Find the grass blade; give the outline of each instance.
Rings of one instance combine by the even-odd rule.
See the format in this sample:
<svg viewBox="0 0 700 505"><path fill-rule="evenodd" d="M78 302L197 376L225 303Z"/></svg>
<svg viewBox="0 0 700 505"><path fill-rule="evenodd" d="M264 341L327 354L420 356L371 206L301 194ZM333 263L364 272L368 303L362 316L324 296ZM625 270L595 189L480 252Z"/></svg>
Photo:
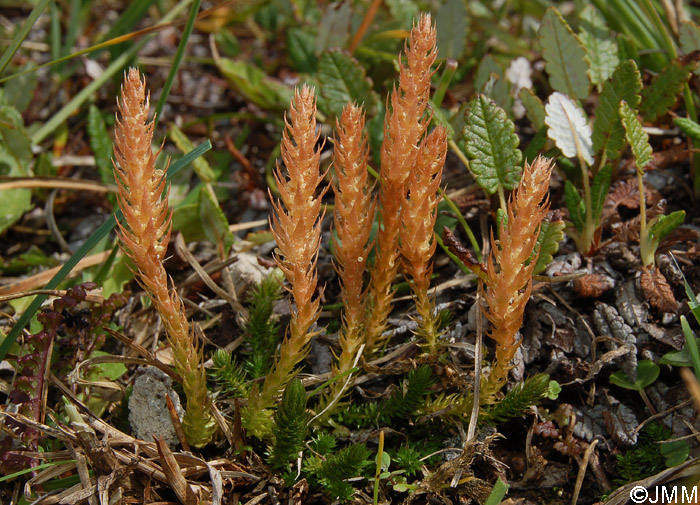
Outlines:
<svg viewBox="0 0 700 505"><path fill-rule="evenodd" d="M0 74L4 71L6 67L27 36L32 27L38 18L45 9L48 4L49 0L41 0L32 11L27 19L18 32L16 33L8 47L0 58Z"/></svg>
<svg viewBox="0 0 700 505"><path fill-rule="evenodd" d="M156 127L162 111L170 91L181 62L199 10L201 0L194 0L190 10L190 14L188 18L172 63L169 74L162 88L160 97L155 109L154 122L154 128Z"/></svg>

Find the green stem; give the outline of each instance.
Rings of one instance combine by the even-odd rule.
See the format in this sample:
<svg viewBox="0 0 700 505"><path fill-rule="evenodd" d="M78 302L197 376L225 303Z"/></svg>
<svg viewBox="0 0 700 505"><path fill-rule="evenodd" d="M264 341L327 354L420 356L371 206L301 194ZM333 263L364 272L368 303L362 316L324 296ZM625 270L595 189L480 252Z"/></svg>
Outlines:
<svg viewBox="0 0 700 505"><path fill-rule="evenodd" d="M653 263L654 257L653 252L650 247L650 238L648 235L647 227L646 208L643 178L644 172L637 166L637 173L640 208L640 256L644 266L648 266Z"/></svg>
<svg viewBox="0 0 700 505"><path fill-rule="evenodd" d="M440 108L446 92L458 66L458 62L452 59L448 59L446 62L445 68L440 78L440 81L432 99L433 104L436 108Z"/></svg>

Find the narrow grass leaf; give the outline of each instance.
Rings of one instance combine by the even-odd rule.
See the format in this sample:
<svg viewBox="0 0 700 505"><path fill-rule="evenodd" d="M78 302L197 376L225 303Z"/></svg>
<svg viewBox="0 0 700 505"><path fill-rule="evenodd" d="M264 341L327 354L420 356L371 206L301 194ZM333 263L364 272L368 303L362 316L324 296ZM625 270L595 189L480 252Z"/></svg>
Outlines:
<svg viewBox="0 0 700 505"><path fill-rule="evenodd" d="M153 124L155 129L160 118L162 111L183 58L186 47L197 17L201 0L193 0L189 15L187 20L179 43L175 54L173 60L170 65L170 70L165 82L162 87L160 96L155 109Z"/></svg>
<svg viewBox="0 0 700 505"><path fill-rule="evenodd" d="M593 4L588 4L583 10L579 16L580 28L579 37L587 53L586 58L589 64L588 75L592 84L599 87L610 77L620 62L617 45L599 10Z"/></svg>
<svg viewBox="0 0 700 505"><path fill-rule="evenodd" d="M550 7L545 14L539 30L540 42L550 83L553 89L580 99L586 98L589 92L588 65L586 58L586 52L578 39L561 15L554 7Z"/></svg>
<svg viewBox="0 0 700 505"><path fill-rule="evenodd" d="M519 142L513 122L508 118L504 110L492 100L483 95L479 95L471 102L465 119L466 125L463 131L465 142L466 151L471 158L470 169L476 176L477 183L490 194L494 194L500 186L509 190L513 190L520 180L522 153L518 148Z"/></svg>
<svg viewBox="0 0 700 505"><path fill-rule="evenodd" d="M624 99L632 108L636 108L641 100L642 83L640 74L635 62L631 60L627 60L615 69L610 79L604 83L595 114L592 139L594 153L603 152L610 161L618 159L625 144L624 130L619 117L619 102Z"/></svg>
<svg viewBox="0 0 700 505"><path fill-rule="evenodd" d="M3 72L29 33L34 24L45 9L49 2L49 0L40 0L34 8L25 22L15 34L10 43L0 58L0 75Z"/></svg>
<svg viewBox="0 0 700 505"><path fill-rule="evenodd" d="M549 128L548 135L555 143L565 156L572 158L581 156L589 166L593 164L593 153L591 135L591 130L584 113L574 101L566 95L555 91L549 98L545 107L546 113L545 123Z"/></svg>
<svg viewBox="0 0 700 505"><path fill-rule="evenodd" d="M332 49L324 52L320 57L318 74L319 84L319 108L325 114L331 117L340 117L343 108L349 102L364 104L367 115L371 116L374 112L377 99L372 89L372 82L367 76L365 70L359 62L347 53L337 49Z"/></svg>
<svg viewBox="0 0 700 505"><path fill-rule="evenodd" d="M620 104L619 109L621 120L625 130L625 135L636 161L637 170L643 172L646 166L653 161L652 152L647 133L643 130L642 125L638 118L636 110L632 109L623 99Z"/></svg>
<svg viewBox="0 0 700 505"><path fill-rule="evenodd" d="M71 257L46 285L44 289L48 290L55 289L61 281L65 278L81 259L89 253L116 225L116 220L123 220L123 215L118 211L113 215L95 231ZM46 299L48 295L38 295L22 314L8 334L0 344L0 361L4 358L10 347L37 310ZM168 180L182 168L190 163L195 159L211 149L212 143L208 140L175 162L169 168L167 174Z"/></svg>
<svg viewBox="0 0 700 505"><path fill-rule="evenodd" d="M438 57L441 58L459 59L464 53L466 47L467 25L468 27L467 9L464 0L447 0L439 9L436 15L436 25L440 28L437 34L437 43L439 50Z"/></svg>
<svg viewBox="0 0 700 505"><path fill-rule="evenodd" d="M683 87L690 77L690 73L697 68L697 62L693 62L684 65L679 60L674 60L668 65L653 79L652 83L642 91L642 101L639 110L645 121L652 122L662 115L666 114L670 107L674 105Z"/></svg>

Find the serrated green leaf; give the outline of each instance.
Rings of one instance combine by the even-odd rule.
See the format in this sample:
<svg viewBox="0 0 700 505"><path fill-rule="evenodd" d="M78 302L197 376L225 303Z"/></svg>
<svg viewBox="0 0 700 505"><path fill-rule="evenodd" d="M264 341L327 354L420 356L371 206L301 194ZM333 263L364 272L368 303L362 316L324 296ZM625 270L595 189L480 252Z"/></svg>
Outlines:
<svg viewBox="0 0 700 505"><path fill-rule="evenodd" d="M12 175L28 175L28 164L33 158L30 139L24 127L23 119L20 113L13 106L12 105L0 105L0 143L9 155L14 158L19 172Z"/></svg>
<svg viewBox="0 0 700 505"><path fill-rule="evenodd" d="M490 194L494 194L501 185L504 189L513 190L520 180L522 152L518 149L519 139L515 133L515 127L512 121L507 118L505 111L492 100L482 95L478 95L470 104L466 117L466 125L463 132L467 154L472 158L470 168L475 175L478 184Z"/></svg>
<svg viewBox="0 0 700 505"><path fill-rule="evenodd" d="M584 203L576 187L568 179L565 183L565 201L574 227L580 232L583 230L585 219L585 210Z"/></svg>
<svg viewBox="0 0 700 505"><path fill-rule="evenodd" d="M216 174L204 157L197 157L192 163L192 167L199 177L204 183L210 183L216 181ZM194 147L192 143L182 130L173 123L171 123L169 129L170 138L180 150L184 153L191 151Z"/></svg>
<svg viewBox="0 0 700 505"><path fill-rule="evenodd" d="M412 0L385 0L384 3L387 7L391 15L391 18L395 20L401 27L410 28L413 21L418 15L420 11L420 7Z"/></svg>
<svg viewBox="0 0 700 505"><path fill-rule="evenodd" d="M679 127L681 131L687 135L691 140L696 141L700 141L700 124L688 118L679 117L674 119L674 124Z"/></svg>
<svg viewBox="0 0 700 505"><path fill-rule="evenodd" d="M535 158L540 154L542 150L545 146L548 139L547 134L548 130L546 126L542 126L537 132L534 137L533 136L523 153L524 158L528 163L532 163Z"/></svg>
<svg viewBox="0 0 700 505"><path fill-rule="evenodd" d="M576 36L561 15L554 7L550 7L544 15L539 31L540 43L542 47L542 52L551 87L555 90L579 99L587 98L589 90L589 81L587 73L588 67L585 50Z"/></svg>
<svg viewBox="0 0 700 505"><path fill-rule="evenodd" d="M591 130L583 110L568 96L555 91L549 98L545 107L546 114L545 123L549 128L548 135L555 143L565 156L570 158L581 157L589 166L593 164L593 153L591 135Z"/></svg>
<svg viewBox="0 0 700 505"><path fill-rule="evenodd" d="M34 94L38 80L36 71L28 71L28 72L18 76L4 83L4 99L5 103L10 104L22 114L34 99ZM21 71L28 70L35 64L29 63L16 70Z"/></svg>
<svg viewBox="0 0 700 505"><path fill-rule="evenodd" d="M104 184L114 184L114 178L111 159L112 153L112 140L109 135L102 115L97 107L91 104L88 112L87 123L87 130L91 147L100 178Z"/></svg>
<svg viewBox="0 0 700 505"><path fill-rule="evenodd" d="M625 136L630 146L636 161L637 170L643 172L646 166L653 161L652 152L647 133L643 130L642 125L637 116L637 112L633 109L624 100L620 102L619 110L620 116L625 132Z"/></svg>
<svg viewBox="0 0 700 505"><path fill-rule="evenodd" d="M544 121L546 114L544 106L541 100L534 93L530 88L522 88L518 95L525 108L527 117L531 124L533 129L537 131L541 130L544 125Z"/></svg>
<svg viewBox="0 0 700 505"><path fill-rule="evenodd" d="M690 76L690 72L694 71L697 67L697 61L684 65L679 60L674 60L667 66L653 79L651 84L642 90L642 102L639 109L640 113L646 121L654 121L660 116L666 114L670 107L674 105L679 94Z"/></svg>
<svg viewBox="0 0 700 505"><path fill-rule="evenodd" d="M666 442L660 444L660 452L664 459L665 465L669 468L680 465L682 463L687 460L690 452L690 448L688 444L685 440L676 440L672 441Z"/></svg>
<svg viewBox="0 0 700 505"><path fill-rule="evenodd" d="M281 111L288 108L293 95L293 89L269 77L263 70L243 61L236 61L225 58L218 58L216 62L217 66L232 88L248 100L263 108Z"/></svg>
<svg viewBox="0 0 700 505"><path fill-rule="evenodd" d="M588 75L592 84L598 87L610 77L619 64L618 47L607 26L603 17L598 9L592 4L588 4L580 14L579 37L587 53L586 57L589 64Z"/></svg>
<svg viewBox="0 0 700 505"><path fill-rule="evenodd" d="M613 73L610 79L604 83L595 114L592 139L594 152L604 152L609 160L614 160L618 159L625 144L625 132L619 117L619 102L624 99L632 108L636 108L641 100L642 83L640 74L635 62L631 60L626 60Z"/></svg>
<svg viewBox="0 0 700 505"><path fill-rule="evenodd" d="M31 245L28 250L20 254L0 263L0 272L11 275L16 275L24 273L33 268L40 266L54 266L59 263L57 259L46 255L35 245Z"/></svg>
<svg viewBox="0 0 700 505"><path fill-rule="evenodd" d="M540 252L532 274L541 274L551 262L555 253L559 250L559 243L564 239L564 234L565 222L561 219L554 221L543 221L540 230L537 241L537 248Z"/></svg>
<svg viewBox="0 0 700 505"><path fill-rule="evenodd" d="M322 18L318 24L318 34L316 38L315 44L310 47L315 48L315 53L319 54L331 48L346 47L350 36L350 32L352 17L352 2L343 2L338 4L330 5L325 11Z"/></svg>
<svg viewBox="0 0 700 505"><path fill-rule="evenodd" d="M199 194L199 200L198 213L201 223L202 228L208 240L213 243L221 246L223 255L226 256L230 248L234 241L233 235L229 229L229 223L220 207L218 203L208 190L202 189Z"/></svg>
<svg viewBox="0 0 700 505"><path fill-rule="evenodd" d="M501 65L488 53L482 60L477 68L474 80L474 86L476 90L495 101L501 107L505 110L510 110L512 99L510 95L510 83L505 77L505 72Z"/></svg>
<svg viewBox="0 0 700 505"><path fill-rule="evenodd" d="M317 71L318 63L318 59L314 50L314 46L315 36L306 30L297 27L293 27L287 30L286 38L287 44L287 53L292 64L295 69L300 72L313 74Z"/></svg>
<svg viewBox="0 0 700 505"><path fill-rule="evenodd" d="M612 164L607 164L600 169L594 178L591 187L591 202L593 217L593 221L597 223L601 214L610 187L612 176Z"/></svg>
<svg viewBox="0 0 700 505"><path fill-rule="evenodd" d="M667 215L659 215L651 224L650 222L649 235L653 244L657 246L665 237L684 222L686 214L684 210L679 210Z"/></svg>
<svg viewBox="0 0 700 505"><path fill-rule="evenodd" d="M437 33L438 57L443 58L459 59L463 55L466 45L467 28L468 22L466 6L464 0L447 0L438 10L436 17L436 24L439 28Z"/></svg>
<svg viewBox="0 0 700 505"><path fill-rule="evenodd" d="M369 116L374 115L374 106L376 101L371 82L367 76L365 70L358 61L344 51L333 49L324 52L321 56L319 63L318 77L320 85L320 93L319 108L327 115L334 117L340 117L342 110L349 101L364 105L366 111Z"/></svg>

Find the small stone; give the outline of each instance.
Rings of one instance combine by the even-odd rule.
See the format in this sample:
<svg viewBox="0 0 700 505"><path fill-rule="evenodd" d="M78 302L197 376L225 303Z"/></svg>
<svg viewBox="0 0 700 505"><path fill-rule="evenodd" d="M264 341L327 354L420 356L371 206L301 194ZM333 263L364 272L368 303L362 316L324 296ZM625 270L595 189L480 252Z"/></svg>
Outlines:
<svg viewBox="0 0 700 505"><path fill-rule="evenodd" d="M181 420L184 414L179 398L172 388L172 381L169 376L157 368L153 367L147 367L141 369L134 383L133 390L129 400L129 422L136 437L142 440L152 442L154 435L162 436L169 447L173 448L177 445L178 441L166 403L166 394L170 397Z"/></svg>

